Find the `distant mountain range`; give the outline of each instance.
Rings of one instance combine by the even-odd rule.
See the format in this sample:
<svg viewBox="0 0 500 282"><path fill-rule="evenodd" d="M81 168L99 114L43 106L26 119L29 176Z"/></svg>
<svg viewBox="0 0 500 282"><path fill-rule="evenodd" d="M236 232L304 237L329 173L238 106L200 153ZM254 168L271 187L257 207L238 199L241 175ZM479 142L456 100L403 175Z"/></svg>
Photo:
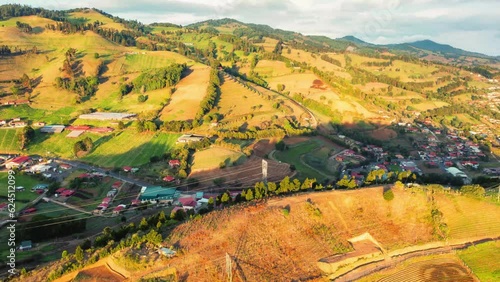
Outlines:
<svg viewBox="0 0 500 282"><path fill-rule="evenodd" d="M359 46L370 47L378 47L387 48L395 50L407 51L411 53L417 53L423 51L428 51L442 55L446 57L453 57L464 56L486 58L498 58L475 52L468 51L450 46L452 45L438 43L431 40L424 40L407 43L392 44L382 45L372 44L364 41L356 37L352 36L346 36L338 39L343 40L354 43Z"/></svg>
<svg viewBox="0 0 500 282"><path fill-rule="evenodd" d="M464 56L496 60L500 60L500 56L495 57L475 52L466 51L446 44L442 44L429 40L424 40L408 43L380 45L369 43L351 35L340 38L334 39L324 36L305 35L295 32L272 28L267 25L245 23L229 18L214 20L208 20L188 25L187 27L196 27L201 28L210 26L216 28L225 25L232 25L241 30L245 30L246 37L250 34L257 37L269 37L286 41L294 40L314 48L319 48L327 46L333 49L344 50L349 46L355 46L360 48L381 49L387 49L409 53L418 57L424 57L428 55L436 55L441 56L447 59L454 58L458 58Z"/></svg>

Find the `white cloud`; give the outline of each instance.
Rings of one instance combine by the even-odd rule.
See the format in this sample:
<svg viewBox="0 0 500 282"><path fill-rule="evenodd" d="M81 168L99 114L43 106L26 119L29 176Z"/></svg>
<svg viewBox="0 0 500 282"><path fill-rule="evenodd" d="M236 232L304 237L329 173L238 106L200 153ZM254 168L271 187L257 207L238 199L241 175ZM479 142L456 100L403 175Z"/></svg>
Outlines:
<svg viewBox="0 0 500 282"><path fill-rule="evenodd" d="M459 48L482 52L492 55L500 55L500 40L499 36L500 16L500 1L496 0L324 0L220 0L216 1L202 0L147 0L143 1L131 0L86 0L82 1L64 0L22 0L23 4L46 7L53 9L64 9L80 7L96 7L112 14L129 19L136 19L146 23L166 21L185 25L194 22L214 18L228 17L247 22L266 24L276 28L287 29L307 34L324 35L332 37L339 37L347 35L355 35L366 41L378 43L392 43L412 41L428 38L442 43L447 43ZM12 0L0 0L0 3L8 3Z"/></svg>

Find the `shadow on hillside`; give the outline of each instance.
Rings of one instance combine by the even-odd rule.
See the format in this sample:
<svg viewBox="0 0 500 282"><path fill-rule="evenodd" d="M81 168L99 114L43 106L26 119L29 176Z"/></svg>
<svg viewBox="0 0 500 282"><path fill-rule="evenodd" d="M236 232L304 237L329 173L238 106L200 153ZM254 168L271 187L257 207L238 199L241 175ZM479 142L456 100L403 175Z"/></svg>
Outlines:
<svg viewBox="0 0 500 282"><path fill-rule="evenodd" d="M45 28L37 26L37 27L32 28L31 34L39 34L44 32L45 30Z"/></svg>
<svg viewBox="0 0 500 282"><path fill-rule="evenodd" d="M191 67L187 67L181 74L181 79L182 79L188 76L194 72L194 71Z"/></svg>

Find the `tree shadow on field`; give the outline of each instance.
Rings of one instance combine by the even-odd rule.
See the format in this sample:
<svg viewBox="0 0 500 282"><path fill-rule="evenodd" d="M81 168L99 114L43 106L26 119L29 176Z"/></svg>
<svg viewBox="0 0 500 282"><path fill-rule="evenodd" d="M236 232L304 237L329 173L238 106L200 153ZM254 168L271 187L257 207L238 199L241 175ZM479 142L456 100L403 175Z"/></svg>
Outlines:
<svg viewBox="0 0 500 282"><path fill-rule="evenodd" d="M184 282L190 281L188 280L189 276L189 273L185 272L183 274L178 277L178 281L182 282L186 281Z"/></svg>
<svg viewBox="0 0 500 282"><path fill-rule="evenodd" d="M189 67L187 67L181 74L181 79L182 79L188 76L194 72L194 70Z"/></svg>

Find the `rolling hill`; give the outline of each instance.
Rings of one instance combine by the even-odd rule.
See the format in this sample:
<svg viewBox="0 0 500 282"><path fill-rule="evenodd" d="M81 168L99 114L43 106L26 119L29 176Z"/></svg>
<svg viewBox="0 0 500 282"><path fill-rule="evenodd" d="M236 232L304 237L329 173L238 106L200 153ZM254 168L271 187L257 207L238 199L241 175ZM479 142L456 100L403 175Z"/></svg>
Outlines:
<svg viewBox="0 0 500 282"><path fill-rule="evenodd" d="M437 195L432 205L424 192L394 189L395 199L388 202L382 197L383 187L352 191L334 191L281 198L272 198L264 202L240 205L215 211L176 226L161 243L165 246L170 246L177 251L177 255L169 259L158 257L154 248L144 244L140 247L124 248L97 262L86 266L84 271L78 270L69 273L56 281L67 281L85 271L88 280L110 271L119 274L124 279L133 280L139 277L181 280L188 277L197 281L219 281L227 278L226 263L231 260L233 281L264 280L280 281L301 280L324 281L332 274L320 267L327 261L337 257L338 265L354 256L360 256L357 262L368 263L378 257L384 259L382 252L399 256L421 249L431 249L459 242L464 242L498 235L500 223L499 206L457 195ZM430 219L436 211L441 212L450 234L447 243L437 238L436 224L443 224ZM64 262L56 262L51 266L23 278L23 281L40 281L38 277L46 277ZM467 210L479 208L489 214L488 223L480 221L480 213L471 213ZM362 234L371 234L355 244L348 241ZM104 263L107 269L103 272L92 271ZM340 266L341 272L351 270L349 265ZM133 261L134 256L146 254L140 261ZM457 213L454 206L462 211Z"/></svg>

